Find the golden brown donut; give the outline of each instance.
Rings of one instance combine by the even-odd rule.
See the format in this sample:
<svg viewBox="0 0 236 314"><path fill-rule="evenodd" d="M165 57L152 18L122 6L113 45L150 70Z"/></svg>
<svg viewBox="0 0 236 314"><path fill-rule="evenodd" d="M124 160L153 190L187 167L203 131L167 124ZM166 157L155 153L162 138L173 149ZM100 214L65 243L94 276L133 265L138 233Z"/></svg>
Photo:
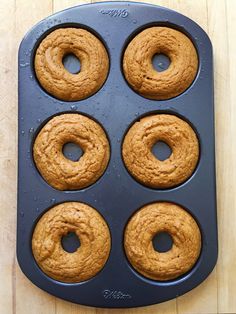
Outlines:
<svg viewBox="0 0 236 314"><path fill-rule="evenodd" d="M85 204L77 202L68 202L57 205L46 212L37 223L32 236L32 249L35 260L44 273L50 277L59 281L66 282L79 282L87 280L96 275L104 266L108 258L111 244L110 233L107 224L100 214L93 208ZM80 246L75 252L71 253L66 252L63 248L61 242L62 237L70 232L74 232L78 237L80 241Z"/></svg>
<svg viewBox="0 0 236 314"><path fill-rule="evenodd" d="M109 70L109 61L107 52L100 40L91 33L83 29L77 28L60 28L49 34L40 44L36 52L35 59L35 70L37 78L44 89L50 94L59 99L67 101L77 101L89 97L99 90L105 81ZM66 70L63 64L63 58L69 54L73 54L79 59L81 66L79 73L73 74Z"/></svg>
<svg viewBox="0 0 236 314"><path fill-rule="evenodd" d="M145 117L133 125L128 131L123 142L122 153L124 162L129 172L136 180L145 185L154 188L169 188L177 185L183 182L191 176L197 164L199 155L199 146L197 137L195 133L188 123L173 115L165 114L158 114ZM151 150L154 144L159 141L163 141L170 146L172 152L168 159L162 161L157 159L153 154Z"/></svg>
<svg viewBox="0 0 236 314"><path fill-rule="evenodd" d="M53 187L60 190L73 190L85 188L93 183L102 175L106 168L108 163L110 154L109 143L105 133L100 125L88 117L76 113L74 114L64 114L56 116L46 123L37 136L34 143L33 150L33 155L36 166L43 178ZM70 142L79 145L83 151L83 154L78 161L72 161L66 158L63 154L63 145Z"/></svg>
<svg viewBox="0 0 236 314"><path fill-rule="evenodd" d="M123 59L123 68L126 79L133 89L143 96L147 98L159 100L169 99L178 95L185 91L193 81L196 75L198 68L198 57L194 46L188 37L182 33L174 29L166 27L151 27L141 32L130 42L125 51ZM155 54L165 54L170 60L170 65L165 71L159 72L152 66L152 59Z"/></svg>
<svg viewBox="0 0 236 314"><path fill-rule="evenodd" d="M124 238L124 245L126 254L128 259L134 268L140 273L146 277L156 280L164 281L173 279L182 275L191 269L196 262L199 256L201 248L201 234L198 225L190 214L181 207L175 204L166 202L157 202L143 207L132 216L126 228ZM173 243L172 247L169 251L160 253L154 249L152 242L153 237L160 232L167 232L172 237Z"/></svg>

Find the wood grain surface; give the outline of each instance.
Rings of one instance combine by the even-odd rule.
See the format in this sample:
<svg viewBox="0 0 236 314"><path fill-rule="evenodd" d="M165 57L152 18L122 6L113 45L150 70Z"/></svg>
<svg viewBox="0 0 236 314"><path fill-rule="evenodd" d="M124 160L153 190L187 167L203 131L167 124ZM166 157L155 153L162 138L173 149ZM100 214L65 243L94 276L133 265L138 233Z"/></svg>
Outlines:
<svg viewBox="0 0 236 314"><path fill-rule="evenodd" d="M188 16L200 24L209 35L212 41L214 50L216 146L217 168L218 212L219 240L219 259L215 269L206 281L192 291L174 300L157 305L134 309L108 310L91 308L77 305L55 298L33 285L22 273L17 263L15 251L16 241L16 202L17 160L17 53L19 44L23 36L34 24L51 14L65 8L84 3L95 2L94 0L81 1L69 0L43 0L39 1L25 0L0 0L0 7L0 198L1 202L0 209L0 314L52 314L90 314L123 313L150 314L154 313L167 314L220 314L236 313L236 298L234 294L236 290L236 233L235 229L236 219L236 95L236 42L235 38L236 26L236 0L153 0L147 2L171 8Z"/></svg>

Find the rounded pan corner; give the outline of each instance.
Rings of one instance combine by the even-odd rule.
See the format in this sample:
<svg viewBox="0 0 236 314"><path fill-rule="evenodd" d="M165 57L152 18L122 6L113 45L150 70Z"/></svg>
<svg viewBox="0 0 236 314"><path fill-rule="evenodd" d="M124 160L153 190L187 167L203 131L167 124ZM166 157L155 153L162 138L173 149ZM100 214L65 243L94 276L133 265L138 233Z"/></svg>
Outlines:
<svg viewBox="0 0 236 314"><path fill-rule="evenodd" d="M215 253L213 259L212 257L212 262L209 268L209 270L206 278L207 278L217 265L219 253L218 246L218 241L215 248Z"/></svg>
<svg viewBox="0 0 236 314"><path fill-rule="evenodd" d="M19 267L25 276L32 282L33 282L31 276L29 272L28 274L27 268L25 264L22 259L22 255L19 251L19 247L18 243L20 242L17 241L16 255L16 259L19 266Z"/></svg>
<svg viewBox="0 0 236 314"><path fill-rule="evenodd" d="M28 38L31 34L32 33L47 19L48 19L48 17L40 21L35 24L24 34L22 39L18 47L18 54L20 54L21 50L22 50L24 45Z"/></svg>

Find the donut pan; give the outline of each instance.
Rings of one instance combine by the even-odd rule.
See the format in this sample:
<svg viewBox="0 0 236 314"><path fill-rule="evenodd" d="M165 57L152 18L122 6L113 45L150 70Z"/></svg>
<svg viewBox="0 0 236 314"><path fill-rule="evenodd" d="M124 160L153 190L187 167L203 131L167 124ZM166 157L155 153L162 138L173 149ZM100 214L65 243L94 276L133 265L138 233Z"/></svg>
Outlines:
<svg viewBox="0 0 236 314"><path fill-rule="evenodd" d="M139 3L125 2L105 2L74 7L50 16L33 27L24 38L19 49L19 145L18 170L17 256L19 264L23 272L34 284L53 295L76 303L99 307L135 307L158 303L174 298L185 293L200 284L214 268L217 258L217 231L214 132L213 71L211 42L205 32L194 22L181 14L162 7ZM53 280L43 273L34 260L31 248L31 238L36 222L42 214L55 205L67 201L85 202L98 210L105 219L110 229L112 244L109 259L101 272L88 281L74 284L67 284ZM168 201L176 203L187 209L196 218L202 233L202 248L200 257L192 270L177 279L165 282L150 280L137 273L130 265L124 253L123 242L124 229L129 219L136 210L147 204L156 201ZM78 112L93 118L103 126L107 133L110 142L111 156L108 167L104 174L96 183L85 189L76 191L59 191L54 189L43 180L36 168L32 156L32 148L35 136L44 124L53 116L67 112ZM130 126L141 117L155 113L170 113L181 117L190 123L197 133L200 144L200 158L194 174L184 183L174 188L162 190L148 188L135 181L127 171L122 160L121 149L124 136ZM141 30L154 25L163 25L178 29L188 35L197 49L199 60L198 74L190 87L182 94L169 100L159 101L146 99L133 91L128 85L122 73L122 56L127 43ZM41 40L52 31L61 27L80 27L90 30L102 40L108 51L110 62L109 74L105 83L97 93L85 100L74 102L61 101L51 96L41 88L35 76L33 63L35 51Z"/></svg>

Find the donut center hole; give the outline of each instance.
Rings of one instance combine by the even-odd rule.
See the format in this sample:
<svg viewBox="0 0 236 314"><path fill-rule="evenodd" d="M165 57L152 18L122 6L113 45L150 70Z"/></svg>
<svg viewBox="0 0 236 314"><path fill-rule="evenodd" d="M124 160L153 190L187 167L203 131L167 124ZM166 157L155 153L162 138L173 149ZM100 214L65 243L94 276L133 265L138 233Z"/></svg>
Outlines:
<svg viewBox="0 0 236 314"><path fill-rule="evenodd" d="M75 162L79 160L83 154L83 151L80 146L72 142L65 143L62 149L63 155L68 159Z"/></svg>
<svg viewBox="0 0 236 314"><path fill-rule="evenodd" d="M66 54L63 58L62 62L66 70L72 74L76 74L80 72L81 68L80 60L73 54L71 52L70 54Z"/></svg>
<svg viewBox="0 0 236 314"><path fill-rule="evenodd" d="M61 238L61 244L64 250L69 253L73 253L81 246L80 241L78 237L75 232L69 232L69 233Z"/></svg>
<svg viewBox="0 0 236 314"><path fill-rule="evenodd" d="M167 70L171 62L170 61L169 57L167 55L163 54L159 53L161 54L155 54L152 59L152 63L155 70L159 72L161 72Z"/></svg>
<svg viewBox="0 0 236 314"><path fill-rule="evenodd" d="M158 253L163 253L168 251L171 250L173 244L173 240L171 236L168 232L158 232L154 237L152 241L155 251L160 252Z"/></svg>
<svg viewBox="0 0 236 314"><path fill-rule="evenodd" d="M152 152L153 154L158 160L163 161L169 158L172 153L172 151L169 145L162 141L159 141L155 143L152 148Z"/></svg>

